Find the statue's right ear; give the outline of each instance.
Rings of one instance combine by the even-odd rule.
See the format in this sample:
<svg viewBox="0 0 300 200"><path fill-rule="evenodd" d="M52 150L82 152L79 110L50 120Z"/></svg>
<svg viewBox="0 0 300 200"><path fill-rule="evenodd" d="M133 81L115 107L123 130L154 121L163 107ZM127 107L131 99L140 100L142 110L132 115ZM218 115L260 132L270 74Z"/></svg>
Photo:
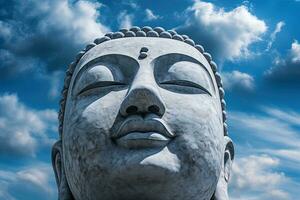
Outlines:
<svg viewBox="0 0 300 200"><path fill-rule="evenodd" d="M74 200L74 198L69 188L69 186L66 177L64 167L64 163L62 157L62 144L61 140L59 140L53 145L52 150L52 165L55 173L56 181L58 189L58 200Z"/></svg>
<svg viewBox="0 0 300 200"><path fill-rule="evenodd" d="M221 172L219 178L217 186L214 194L211 200L229 200L228 191L228 184L231 172L232 165L234 157L234 146L232 140L227 136L225 136L224 139L225 144L224 157L224 161Z"/></svg>

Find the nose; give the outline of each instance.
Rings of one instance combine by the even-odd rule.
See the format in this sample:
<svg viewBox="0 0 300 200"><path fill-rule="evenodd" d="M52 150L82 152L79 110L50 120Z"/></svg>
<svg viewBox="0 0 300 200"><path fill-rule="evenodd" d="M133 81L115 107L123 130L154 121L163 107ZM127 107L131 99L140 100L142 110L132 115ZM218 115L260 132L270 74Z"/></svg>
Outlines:
<svg viewBox="0 0 300 200"><path fill-rule="evenodd" d="M137 76L133 82L129 91L127 95L121 105L120 111L121 115L126 116L134 114L139 114L143 115L152 113L162 117L165 111L165 106L160 95L154 79L153 75L142 73L138 73Z"/></svg>

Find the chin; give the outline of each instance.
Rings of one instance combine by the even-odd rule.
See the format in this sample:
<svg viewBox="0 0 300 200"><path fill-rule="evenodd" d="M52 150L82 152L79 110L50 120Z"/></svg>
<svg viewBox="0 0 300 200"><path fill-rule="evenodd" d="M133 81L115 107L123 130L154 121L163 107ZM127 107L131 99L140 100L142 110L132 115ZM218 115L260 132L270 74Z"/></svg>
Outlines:
<svg viewBox="0 0 300 200"><path fill-rule="evenodd" d="M103 184L104 180L97 180L101 183L98 185L86 185L87 189L87 194L93 194L93 196L88 198L84 196L81 198L77 198L80 200L95 200L99 199L104 200L137 200L135 199L144 200L172 200L176 199L185 200L210 200L210 199L214 192L217 184L212 184L208 186L205 182L198 183L191 181L191 177L187 178L180 176L171 176L169 174L162 176L158 179L158 177L140 176L135 177L136 180L132 179L130 181L126 179L126 175L112 180ZM107 188L110 188L109 193ZM84 195L84 192L79 193Z"/></svg>

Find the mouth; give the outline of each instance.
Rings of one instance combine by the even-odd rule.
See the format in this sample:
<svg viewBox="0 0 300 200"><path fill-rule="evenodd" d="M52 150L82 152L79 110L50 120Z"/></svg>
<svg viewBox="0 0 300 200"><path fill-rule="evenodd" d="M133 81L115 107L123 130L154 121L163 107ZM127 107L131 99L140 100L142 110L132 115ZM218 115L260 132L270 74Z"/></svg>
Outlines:
<svg viewBox="0 0 300 200"><path fill-rule="evenodd" d="M168 127L161 119L149 116L144 118L137 116L131 116L125 120L117 130L117 131L113 132L112 138L118 146L123 147L129 149L137 149L152 148L163 147L167 145L175 136Z"/></svg>

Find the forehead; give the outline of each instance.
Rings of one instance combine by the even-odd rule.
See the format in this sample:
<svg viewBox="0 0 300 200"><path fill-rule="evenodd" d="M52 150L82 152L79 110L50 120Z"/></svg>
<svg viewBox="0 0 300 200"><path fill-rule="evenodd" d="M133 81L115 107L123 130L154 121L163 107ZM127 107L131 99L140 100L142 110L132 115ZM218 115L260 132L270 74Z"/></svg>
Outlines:
<svg viewBox="0 0 300 200"><path fill-rule="evenodd" d="M197 49L190 45L183 42L172 39L161 38L141 37L130 37L128 38L124 38L116 39L104 42L96 46L87 52L81 59L77 65L75 72L75 76L79 70L85 65L91 61L100 57L107 55L117 54L127 56L133 58L139 62L138 58L142 47L146 47L148 50L147 54L148 54L147 58L142 60L145 62L150 62L163 55L172 54L180 54L188 56L193 58L204 66L212 78L214 76L209 64L205 58Z"/></svg>

